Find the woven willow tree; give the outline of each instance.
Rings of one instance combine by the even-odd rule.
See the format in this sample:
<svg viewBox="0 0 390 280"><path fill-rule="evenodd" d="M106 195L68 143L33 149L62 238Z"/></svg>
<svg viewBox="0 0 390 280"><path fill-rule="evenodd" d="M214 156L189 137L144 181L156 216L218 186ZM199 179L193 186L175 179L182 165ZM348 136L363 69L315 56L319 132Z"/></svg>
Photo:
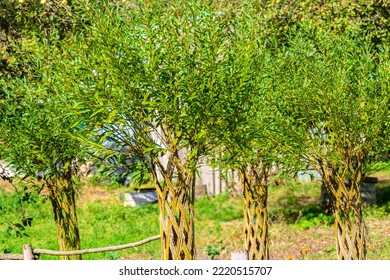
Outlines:
<svg viewBox="0 0 390 280"><path fill-rule="evenodd" d="M57 99L51 90L45 87L37 77L29 77L22 80L15 79L2 88L6 94L0 109L1 117L0 127L2 132L1 139L6 144L2 150L2 158L12 165L22 176L29 188L38 191L45 190L52 206L54 220L56 227L59 249L63 251L80 249L80 241L76 208L76 198L78 187L74 180L76 176L76 159L83 157L85 150L80 142L69 136L72 131L71 125L74 121L65 114L66 110L62 101ZM82 256L66 256L62 259L80 259ZM42 174L41 179L37 179L38 172ZM39 71L45 72L43 68Z"/></svg>
<svg viewBox="0 0 390 280"><path fill-rule="evenodd" d="M216 139L223 151L216 159L216 164L229 169L238 170L243 192L244 230L245 235L244 246L247 251L249 260L263 260L269 258L268 237L268 212L267 208L268 186L272 178L271 169L278 161L278 151L275 147L274 142L276 135L272 134L273 121L269 116L264 101L272 97L271 78L272 62L270 54L265 48L266 42L258 32L256 14L246 7L236 10L236 19L234 27L234 43L229 48L229 65L219 73L219 79L223 85L224 110L220 111L220 122L209 128L210 136Z"/></svg>
<svg viewBox="0 0 390 280"><path fill-rule="evenodd" d="M78 220L76 210L76 198L77 192L75 184L73 181L74 171L69 168L66 175L56 179L51 179L45 180L45 186L49 192L49 196L48 196L52 206L54 218L59 245L59 251L68 251L79 250L81 249L80 236L78 224ZM81 255L74 255L72 256L60 256L63 260L72 259L77 260L81 259Z"/></svg>
<svg viewBox="0 0 390 280"><path fill-rule="evenodd" d="M245 242L245 247L248 252L248 259L253 260L265 260L269 259L268 232L268 212L267 208L268 188L268 177L269 175L268 166L264 166L263 168L257 166L255 167L249 167L240 171L241 180L243 185L244 205L244 220Z"/></svg>
<svg viewBox="0 0 390 280"><path fill-rule="evenodd" d="M38 0L24 1L2 0L0 4L1 15L0 22L0 127L1 158L9 163L23 175L18 179L24 179L23 185L28 187L29 191L40 191L43 187L51 203L56 226L60 250L69 250L80 249L80 242L76 209L77 184L74 180L76 175L74 162L78 159L82 160L84 152L83 145L69 135L73 132L74 117L69 116L67 109L66 101L57 95L62 89L62 85L53 84L53 80L49 81L51 62L48 58L48 54L58 54L62 49L62 43L76 32L83 31L84 23L89 20L88 13L85 8L87 1L81 0L69 1L65 3L57 0L44 3ZM37 173L43 174L43 178L37 182Z"/></svg>
<svg viewBox="0 0 390 280"><path fill-rule="evenodd" d="M183 164L176 153L172 153L169 158L167 167L165 169L159 159L155 159L155 165L162 176L162 182L159 181L158 173L152 170L152 177L155 184L159 199L160 221L160 231L162 243L162 259L169 260L190 260L196 258L195 243L194 220L194 199L195 171L188 166L190 160ZM196 162L197 158L192 160Z"/></svg>
<svg viewBox="0 0 390 280"><path fill-rule="evenodd" d="M210 143L206 133L207 129L219 120L212 115L222 108L219 101L222 91L217 78L219 69L227 65L231 27L229 23L234 15L224 10L217 11L213 3L202 4L185 1L139 1L138 6L128 5L109 6L104 9L91 7L91 13L96 13L95 20L83 35L68 43L67 59L58 60L57 71L58 75L57 80L68 87L67 95L78 108L76 112L86 124L84 131L90 131L91 140L81 135L83 139L99 149L103 148L92 138L98 134L102 141L108 137L119 145L124 147L128 156L141 161L151 174L158 194L162 253L162 259L196 259L194 229L194 195L195 173L199 157L204 154ZM105 155L112 151L104 151Z"/></svg>
<svg viewBox="0 0 390 280"><path fill-rule="evenodd" d="M285 139L291 142L282 143L287 146L291 143L302 145L303 150L301 157L311 168L318 171L329 194L335 220L334 229L338 259L367 259L367 234L361 207L361 183L367 169L372 161L370 159L381 155L389 144L389 123L388 119L390 102L389 85L389 61L387 45L378 51L370 44L370 38L349 33L336 35L329 31L315 30L301 25L301 31L290 34L289 41L282 58L284 67L280 68L280 77L276 78L276 84L281 85L277 102L273 104L276 114L284 115L285 121L278 124L284 131Z"/></svg>
<svg viewBox="0 0 390 280"><path fill-rule="evenodd" d="M361 196L362 168L361 166L351 170L355 176L353 180L346 180L330 169L323 166L321 166L322 171L323 181L330 195L331 206L335 220L334 227L334 233L336 237L336 248L339 259L345 260L356 259L361 260L367 258L367 246L366 242L367 236L366 228L363 220L363 216L361 208L362 203Z"/></svg>
<svg viewBox="0 0 390 280"><path fill-rule="evenodd" d="M69 113L62 98L58 98L57 93L63 91L54 85L48 86L46 79L50 68L50 64L40 63L46 60L47 53L57 53L61 48L60 44L49 46L41 43L38 38L30 36L30 45L20 48L20 62L26 66L18 76L4 75L0 82L1 91L0 112L0 128L2 132L0 136L0 142L5 143L1 151L1 158L15 168L20 178L28 188L21 190L27 192L33 190L39 192L44 189L51 203L59 247L61 251L81 249L76 206L76 198L78 186L75 181L77 164L76 159L82 159L85 154L84 146L77 140L70 136L74 129L72 126L76 118ZM65 256L61 259L81 259L81 256ZM37 174L42 174L41 178L37 178Z"/></svg>

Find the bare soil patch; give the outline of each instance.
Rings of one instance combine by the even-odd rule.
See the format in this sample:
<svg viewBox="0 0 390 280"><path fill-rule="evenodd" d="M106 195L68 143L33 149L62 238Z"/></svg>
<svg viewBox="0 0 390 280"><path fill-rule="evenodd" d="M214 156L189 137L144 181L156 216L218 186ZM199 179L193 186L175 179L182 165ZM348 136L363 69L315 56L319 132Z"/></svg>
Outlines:
<svg viewBox="0 0 390 280"><path fill-rule="evenodd" d="M8 181L1 179L0 180L0 189L4 190L8 192L12 192L14 189L14 188Z"/></svg>
<svg viewBox="0 0 390 280"><path fill-rule="evenodd" d="M120 200L120 194L122 191L118 189L109 189L106 187L101 186L97 185L92 185L94 186L83 186L79 192L77 202L80 205L84 205L88 203L92 203L98 201L102 201L119 202Z"/></svg>

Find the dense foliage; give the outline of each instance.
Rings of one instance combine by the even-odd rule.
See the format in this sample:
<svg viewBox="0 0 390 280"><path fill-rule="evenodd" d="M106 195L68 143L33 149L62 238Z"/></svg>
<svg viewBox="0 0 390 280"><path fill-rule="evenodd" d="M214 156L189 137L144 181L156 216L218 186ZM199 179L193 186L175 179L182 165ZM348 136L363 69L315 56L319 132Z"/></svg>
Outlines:
<svg viewBox="0 0 390 280"><path fill-rule="evenodd" d="M63 1L3 0L0 5L1 78L0 83L0 156L30 179L42 171L44 186L50 190L56 224L66 223L77 228L74 197L76 188L74 181L78 164L88 157L125 157L124 163L148 171L158 193L163 259L194 259L194 188L197 165L204 156L215 158L215 163L239 170L244 189L244 197L247 245L251 258L268 258L267 237L267 188L272 174L281 171L295 171L303 166L318 171L331 196L336 224L340 231L335 233L339 258L365 259L366 255L366 239L360 199L360 184L371 164L389 151L389 5L387 1L234 1L91 1L85 0ZM58 228L59 240L78 240L77 233ZM106 139L117 144L112 150L104 146ZM80 247L76 244L62 248Z"/></svg>

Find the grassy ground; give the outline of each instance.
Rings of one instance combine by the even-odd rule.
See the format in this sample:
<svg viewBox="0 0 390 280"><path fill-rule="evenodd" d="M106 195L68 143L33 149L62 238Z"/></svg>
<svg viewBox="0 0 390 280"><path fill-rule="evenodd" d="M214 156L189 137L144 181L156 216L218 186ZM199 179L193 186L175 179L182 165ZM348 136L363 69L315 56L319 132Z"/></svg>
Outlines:
<svg viewBox="0 0 390 280"><path fill-rule="evenodd" d="M271 186L269 193L270 228L270 259L336 259L333 236L332 217L323 213L319 205L320 187L318 183L289 183L282 186ZM157 205L147 205L135 208L125 207L119 197L121 193L129 189L95 184L88 183L83 185L78 200L78 211L82 248L91 248L130 243L159 234ZM9 186L0 181L0 252L21 253L22 244L32 244L34 248L58 250L54 224L49 201L44 202L38 196L22 203ZM242 201L240 195L221 194L215 197L204 197L196 201L196 242L198 259L210 259L213 255L217 259L229 259L231 251L243 249ZM378 205L364 208L365 218L369 235L369 259L390 259L390 184L385 183L377 188ZM160 244L158 240L136 248L119 251L84 255L84 259L160 259ZM31 225L20 231L9 223L19 221L23 211L26 217L33 217ZM42 255L41 259L58 259Z"/></svg>

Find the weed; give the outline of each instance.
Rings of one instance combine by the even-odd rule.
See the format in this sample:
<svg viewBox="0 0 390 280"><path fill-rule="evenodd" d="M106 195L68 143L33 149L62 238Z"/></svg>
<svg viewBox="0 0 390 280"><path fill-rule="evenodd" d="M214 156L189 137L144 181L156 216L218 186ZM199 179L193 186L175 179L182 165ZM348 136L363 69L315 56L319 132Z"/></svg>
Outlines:
<svg viewBox="0 0 390 280"><path fill-rule="evenodd" d="M327 253L332 253L336 251L336 248L333 246L328 246L324 248L323 251Z"/></svg>
<svg viewBox="0 0 390 280"><path fill-rule="evenodd" d="M363 206L363 210L364 216L368 219L381 219L385 218L390 215L390 202L380 206L376 205L368 206Z"/></svg>
<svg viewBox="0 0 390 280"><path fill-rule="evenodd" d="M115 252L109 252L108 255L108 259L111 260L117 260L119 259L119 255Z"/></svg>
<svg viewBox="0 0 390 280"><path fill-rule="evenodd" d="M314 226L329 226L333 224L334 222L334 218L332 215L328 215L323 213L318 213L316 209L317 209L317 207L311 208L313 207L309 206L308 209L304 209L302 212L302 218L296 224L296 228L299 229L306 229L310 228Z"/></svg>
<svg viewBox="0 0 390 280"><path fill-rule="evenodd" d="M220 246L216 246L214 247L211 245L206 245L204 252L213 260L215 257L221 253L221 248Z"/></svg>

